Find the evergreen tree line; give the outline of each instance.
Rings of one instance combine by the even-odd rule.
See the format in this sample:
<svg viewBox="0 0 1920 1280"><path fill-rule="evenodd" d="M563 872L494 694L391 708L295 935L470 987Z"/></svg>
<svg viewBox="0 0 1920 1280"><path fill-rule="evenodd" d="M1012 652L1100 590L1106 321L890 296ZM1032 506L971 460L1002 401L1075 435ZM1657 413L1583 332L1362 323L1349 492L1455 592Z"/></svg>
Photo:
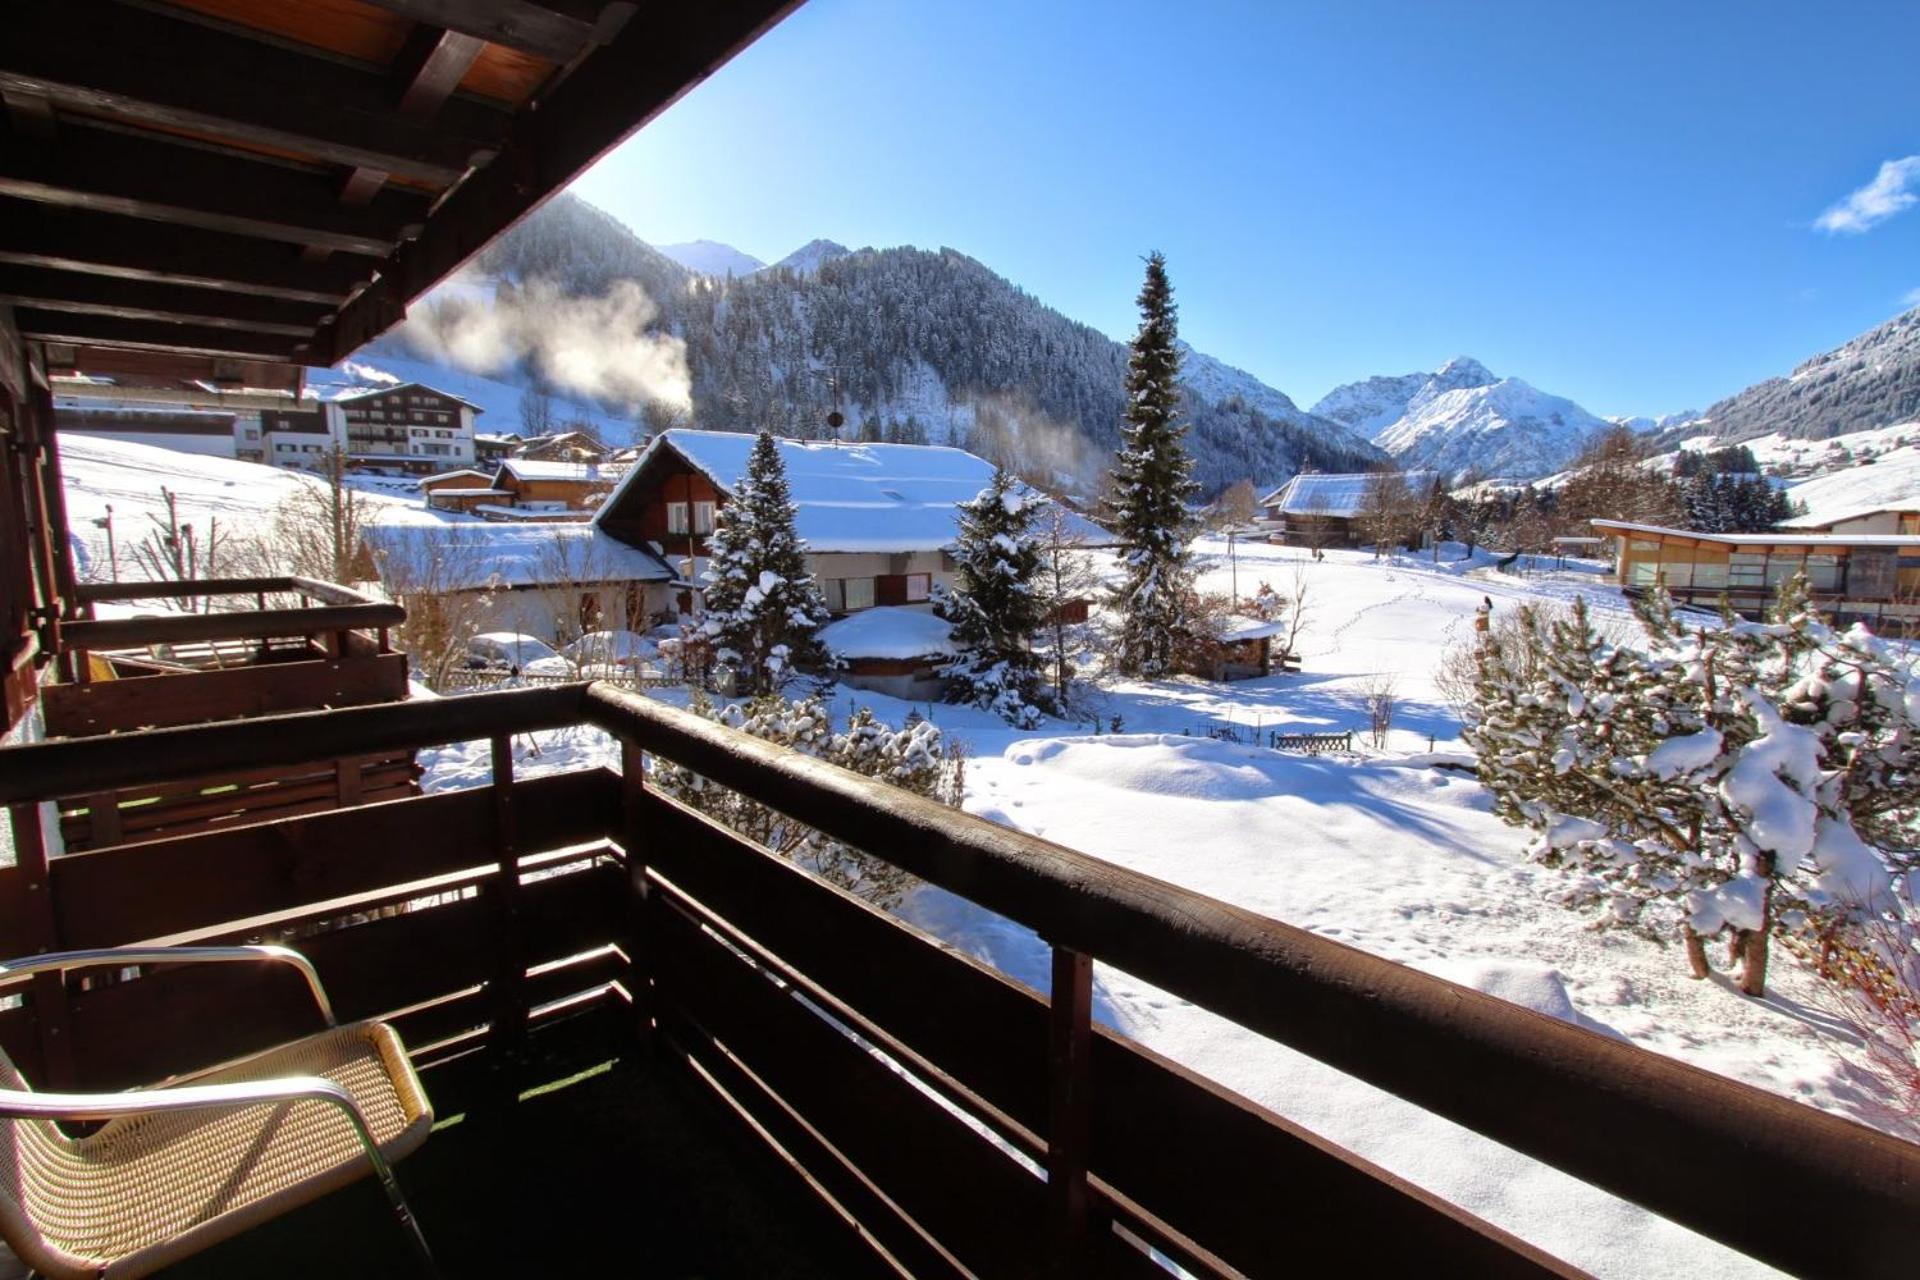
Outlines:
<svg viewBox="0 0 1920 1280"><path fill-rule="evenodd" d="M869 249L825 262L814 274L773 267L742 278L717 279L689 273L590 204L562 196L488 248L480 269L512 279L551 278L573 293L600 294L621 278L636 280L660 308L660 326L685 339L693 393L692 424L709 429L770 432L790 439L826 436L828 414L838 408L859 438L992 447L993 440L975 440L980 406L1013 399L1021 406L1016 435L1031 420L1066 426L1085 442L1078 481L1090 482L1120 445L1128 349L1051 308L955 249ZM1304 469L1357 470L1381 461L1377 449L1307 417L1291 421L1257 409L1235 395L1211 402L1181 387L1180 410L1192 433L1196 480L1205 492L1219 492L1242 476L1280 477ZM1020 471L1023 459L1003 454L1000 460Z"/></svg>

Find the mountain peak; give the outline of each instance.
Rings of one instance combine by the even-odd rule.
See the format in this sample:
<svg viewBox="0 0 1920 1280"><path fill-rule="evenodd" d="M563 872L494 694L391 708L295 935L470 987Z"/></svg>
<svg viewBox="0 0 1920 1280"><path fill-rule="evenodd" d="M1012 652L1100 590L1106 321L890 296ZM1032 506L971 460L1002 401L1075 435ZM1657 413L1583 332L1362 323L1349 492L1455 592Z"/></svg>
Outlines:
<svg viewBox="0 0 1920 1280"><path fill-rule="evenodd" d="M656 246L659 251L688 269L708 276L744 276L765 266L759 259L723 243L705 239L700 239L688 242Z"/></svg>
<svg viewBox="0 0 1920 1280"><path fill-rule="evenodd" d="M1475 358L1459 354L1445 362L1433 375L1435 381L1450 389L1491 385L1501 380Z"/></svg>
<svg viewBox="0 0 1920 1280"><path fill-rule="evenodd" d="M839 243L823 238L816 238L775 263L775 267L786 268L804 276L816 272L825 262L850 255L851 250Z"/></svg>

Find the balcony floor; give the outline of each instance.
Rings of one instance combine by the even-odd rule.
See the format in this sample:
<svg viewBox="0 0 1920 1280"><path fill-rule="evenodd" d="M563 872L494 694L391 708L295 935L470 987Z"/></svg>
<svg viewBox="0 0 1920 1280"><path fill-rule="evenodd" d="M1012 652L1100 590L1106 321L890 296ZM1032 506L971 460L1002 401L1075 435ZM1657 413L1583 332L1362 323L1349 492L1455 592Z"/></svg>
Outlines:
<svg viewBox="0 0 1920 1280"><path fill-rule="evenodd" d="M854 1278L891 1274L697 1078L666 1057L621 1050L618 1023L590 1015L535 1037L528 1060L512 1075L466 1063L428 1070L422 1077L440 1119L426 1145L396 1168L444 1276L608 1276ZM163 1273L167 1280L420 1275L372 1180L365 1180Z"/></svg>

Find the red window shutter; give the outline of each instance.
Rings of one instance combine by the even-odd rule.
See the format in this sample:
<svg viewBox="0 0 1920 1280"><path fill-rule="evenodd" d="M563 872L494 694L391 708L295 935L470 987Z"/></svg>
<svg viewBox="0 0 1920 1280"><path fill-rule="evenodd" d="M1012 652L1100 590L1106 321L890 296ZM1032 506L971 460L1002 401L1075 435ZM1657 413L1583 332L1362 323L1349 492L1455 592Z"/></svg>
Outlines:
<svg viewBox="0 0 1920 1280"><path fill-rule="evenodd" d="M875 578L875 604L880 605L901 605L906 603L906 575L883 575Z"/></svg>

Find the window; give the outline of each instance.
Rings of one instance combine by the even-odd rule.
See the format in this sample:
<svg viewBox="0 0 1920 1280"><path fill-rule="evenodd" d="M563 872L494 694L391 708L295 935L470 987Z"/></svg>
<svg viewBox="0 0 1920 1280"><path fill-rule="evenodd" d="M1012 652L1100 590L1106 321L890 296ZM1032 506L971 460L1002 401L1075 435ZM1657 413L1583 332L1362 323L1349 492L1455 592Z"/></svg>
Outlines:
<svg viewBox="0 0 1920 1280"><path fill-rule="evenodd" d="M1699 562L1694 565L1690 586L1696 589L1717 590L1725 588L1728 583L1728 571L1726 563L1708 562Z"/></svg>
<svg viewBox="0 0 1920 1280"><path fill-rule="evenodd" d="M874 578L854 578L844 580L844 607L847 612L874 607Z"/></svg>
<svg viewBox="0 0 1920 1280"><path fill-rule="evenodd" d="M715 510L715 505L712 501L693 502L693 529L695 533L703 535L712 532Z"/></svg>
<svg viewBox="0 0 1920 1280"><path fill-rule="evenodd" d="M923 602L929 599L931 583L930 573L919 573L905 575L905 599L909 602Z"/></svg>
<svg viewBox="0 0 1920 1280"><path fill-rule="evenodd" d="M1841 590L1842 582L1840 556L1831 553L1821 554L1816 553L1807 555L1806 568L1811 589L1820 592L1837 592Z"/></svg>
<svg viewBox="0 0 1920 1280"><path fill-rule="evenodd" d="M834 613L845 613L844 581L839 579L830 579L819 582L828 610Z"/></svg>
<svg viewBox="0 0 1920 1280"><path fill-rule="evenodd" d="M671 534L683 534L689 532L688 519L688 504L684 502L670 502L666 504L667 514L667 531Z"/></svg>
<svg viewBox="0 0 1920 1280"><path fill-rule="evenodd" d="M244 429L244 438L248 440L258 440L260 435L259 429L250 427Z"/></svg>
<svg viewBox="0 0 1920 1280"><path fill-rule="evenodd" d="M1743 588L1756 589L1764 586L1765 564L1767 558L1764 553L1736 552L1729 557L1728 585L1736 589Z"/></svg>

